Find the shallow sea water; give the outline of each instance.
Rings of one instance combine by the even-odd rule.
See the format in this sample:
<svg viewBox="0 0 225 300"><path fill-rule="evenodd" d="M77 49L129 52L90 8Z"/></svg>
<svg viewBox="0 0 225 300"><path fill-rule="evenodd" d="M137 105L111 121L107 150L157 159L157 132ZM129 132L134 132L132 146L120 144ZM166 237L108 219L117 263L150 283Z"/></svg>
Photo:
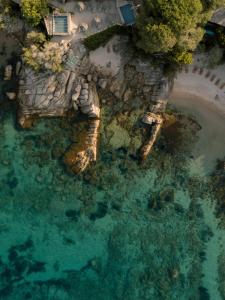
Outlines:
<svg viewBox="0 0 225 300"><path fill-rule="evenodd" d="M190 162L193 166L193 157L189 151L175 154L166 150L166 138L161 137L145 166L140 166L124 147L115 148L105 147L102 139L98 163L82 176L74 176L67 171L62 161L63 153L75 138L78 130L72 120L58 119L45 119L37 121L33 129L25 130L17 128L15 118L15 107L9 103L1 106L0 121L0 299L13 300L36 299L67 300L133 300L184 299L225 299L219 292L218 256L224 253L224 231L217 228L218 222L214 215L214 200L207 183L208 178L204 173L193 176L189 169Z"/></svg>

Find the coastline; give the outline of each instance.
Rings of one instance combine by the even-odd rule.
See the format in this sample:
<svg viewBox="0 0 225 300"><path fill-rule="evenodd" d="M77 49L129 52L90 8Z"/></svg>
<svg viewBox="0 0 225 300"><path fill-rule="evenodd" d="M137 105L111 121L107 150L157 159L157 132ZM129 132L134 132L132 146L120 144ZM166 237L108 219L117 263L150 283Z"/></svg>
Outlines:
<svg viewBox="0 0 225 300"><path fill-rule="evenodd" d="M225 111L221 111L213 102L205 98L198 96L196 92L192 92L180 89L175 89L171 94L169 103L173 105L177 109L181 110L183 112L187 113L192 116L198 121L202 128L199 134L199 140L193 150L193 167L192 169L193 173L199 174L203 171L209 173L214 169L215 165L217 159L223 159L225 154L225 139L224 135L225 129Z"/></svg>
<svg viewBox="0 0 225 300"><path fill-rule="evenodd" d="M217 68L207 69L202 67L195 64L188 67L184 70L178 74L174 81L174 85L172 93L173 94L181 93L186 94L191 94L193 98L193 96L201 98L206 102L210 103L225 115L225 84L224 80L225 68L225 64L215 67Z"/></svg>

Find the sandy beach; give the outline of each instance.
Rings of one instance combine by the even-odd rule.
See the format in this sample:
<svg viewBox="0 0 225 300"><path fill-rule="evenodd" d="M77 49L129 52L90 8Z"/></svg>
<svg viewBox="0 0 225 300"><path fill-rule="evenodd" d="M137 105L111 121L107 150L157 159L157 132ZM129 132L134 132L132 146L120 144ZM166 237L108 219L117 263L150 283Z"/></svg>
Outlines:
<svg viewBox="0 0 225 300"><path fill-rule="evenodd" d="M211 102L204 98L197 96L194 94L180 91L178 92L174 91L171 95L170 103L178 109L183 112L195 118L201 126L202 128L199 133L199 140L193 150L193 172L196 173L209 172L214 168L217 158L223 159L225 155L225 113L217 108L218 107Z"/></svg>

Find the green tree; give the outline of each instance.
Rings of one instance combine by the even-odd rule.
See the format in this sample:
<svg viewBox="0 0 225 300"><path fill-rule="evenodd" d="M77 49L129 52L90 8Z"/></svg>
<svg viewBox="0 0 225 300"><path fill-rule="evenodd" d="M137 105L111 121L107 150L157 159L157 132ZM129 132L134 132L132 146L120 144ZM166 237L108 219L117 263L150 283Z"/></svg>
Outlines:
<svg viewBox="0 0 225 300"><path fill-rule="evenodd" d="M32 31L28 33L26 38L26 42L29 46L30 45L34 44L42 46L46 41L46 36L41 32Z"/></svg>
<svg viewBox="0 0 225 300"><path fill-rule="evenodd" d="M211 17L214 9L225 3L225 0L145 0L141 8L137 20L137 26L136 45L147 53L153 54L156 53L168 53L170 58L174 55L174 61L179 62L191 62L191 53L197 46L203 37L204 33L204 26Z"/></svg>
<svg viewBox="0 0 225 300"><path fill-rule="evenodd" d="M22 12L23 15L28 21L30 23L34 26L37 26L48 13L48 5L47 0L22 0L21 4Z"/></svg>

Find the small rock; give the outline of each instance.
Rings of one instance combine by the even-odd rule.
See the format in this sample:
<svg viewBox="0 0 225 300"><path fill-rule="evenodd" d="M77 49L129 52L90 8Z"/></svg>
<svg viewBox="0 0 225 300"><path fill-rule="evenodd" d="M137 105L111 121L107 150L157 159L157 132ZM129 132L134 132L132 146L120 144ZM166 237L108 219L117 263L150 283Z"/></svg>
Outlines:
<svg viewBox="0 0 225 300"><path fill-rule="evenodd" d="M25 90L24 94L27 95L31 95L31 91L29 90Z"/></svg>
<svg viewBox="0 0 225 300"><path fill-rule="evenodd" d="M98 79L97 75L95 75L93 76L93 80L96 84L98 80Z"/></svg>
<svg viewBox="0 0 225 300"><path fill-rule="evenodd" d="M73 102L73 107L76 112L78 110L78 106L77 106L76 102Z"/></svg>
<svg viewBox="0 0 225 300"><path fill-rule="evenodd" d="M131 89L127 89L124 94L123 96L123 100L126 102L129 100L132 94L132 93Z"/></svg>
<svg viewBox="0 0 225 300"><path fill-rule="evenodd" d="M79 84L75 87L75 91L80 93L81 89L81 85Z"/></svg>
<svg viewBox="0 0 225 300"><path fill-rule="evenodd" d="M150 116L146 114L145 114L142 119L142 121L143 123L151 125L153 122L154 124L154 119Z"/></svg>
<svg viewBox="0 0 225 300"><path fill-rule="evenodd" d="M8 92L6 93L7 97L11 100L14 100L16 97L16 93L14 92Z"/></svg>
<svg viewBox="0 0 225 300"><path fill-rule="evenodd" d="M90 82L92 79L92 75L90 74L88 74L87 77L88 82Z"/></svg>
<svg viewBox="0 0 225 300"><path fill-rule="evenodd" d="M44 182L43 181L43 179L41 175L37 175L36 178L35 178L38 183Z"/></svg>
<svg viewBox="0 0 225 300"><path fill-rule="evenodd" d="M18 76L21 70L22 63L20 62L22 61L18 61L16 65L16 75Z"/></svg>
<svg viewBox="0 0 225 300"><path fill-rule="evenodd" d="M82 87L83 89L87 89L88 91L89 85L88 83L83 83Z"/></svg>
<svg viewBox="0 0 225 300"><path fill-rule="evenodd" d="M89 93L87 89L82 89L81 91L81 95L88 95Z"/></svg>
<svg viewBox="0 0 225 300"><path fill-rule="evenodd" d="M100 88L105 89L107 85L107 81L104 79L99 79L98 84Z"/></svg>
<svg viewBox="0 0 225 300"><path fill-rule="evenodd" d="M72 101L77 101L79 97L80 93L76 93L72 95Z"/></svg>
<svg viewBox="0 0 225 300"><path fill-rule="evenodd" d="M81 100L88 100L88 95L82 95L78 98Z"/></svg>
<svg viewBox="0 0 225 300"><path fill-rule="evenodd" d="M12 72L13 70L12 65L8 65L5 67L4 76L4 80L11 80L12 76Z"/></svg>

